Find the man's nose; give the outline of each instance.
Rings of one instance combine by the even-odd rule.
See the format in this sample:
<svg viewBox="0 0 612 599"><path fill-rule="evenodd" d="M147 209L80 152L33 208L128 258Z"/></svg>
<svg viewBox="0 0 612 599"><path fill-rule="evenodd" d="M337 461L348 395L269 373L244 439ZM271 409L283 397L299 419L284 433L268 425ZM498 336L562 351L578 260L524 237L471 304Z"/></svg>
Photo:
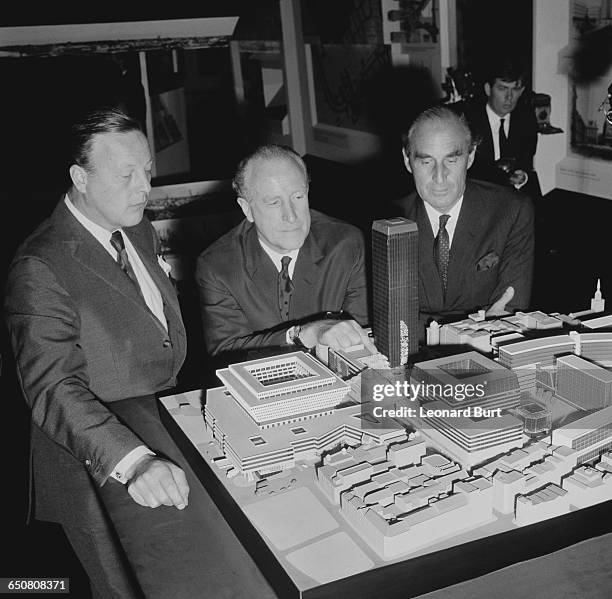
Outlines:
<svg viewBox="0 0 612 599"><path fill-rule="evenodd" d="M291 199L283 199L281 207L283 220L290 222L294 222L297 218L297 214L294 207Z"/></svg>
<svg viewBox="0 0 612 599"><path fill-rule="evenodd" d="M144 170L139 173L136 183L137 190L148 194L151 190L150 177Z"/></svg>
<svg viewBox="0 0 612 599"><path fill-rule="evenodd" d="M434 182L438 184L444 183L446 179L446 170L445 165L443 163L435 165L434 170Z"/></svg>

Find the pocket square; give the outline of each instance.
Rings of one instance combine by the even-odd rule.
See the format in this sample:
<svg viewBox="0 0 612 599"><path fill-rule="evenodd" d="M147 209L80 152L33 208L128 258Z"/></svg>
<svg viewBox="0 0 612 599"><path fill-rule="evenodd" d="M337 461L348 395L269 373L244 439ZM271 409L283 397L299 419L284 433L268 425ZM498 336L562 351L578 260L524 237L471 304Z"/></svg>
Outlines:
<svg viewBox="0 0 612 599"><path fill-rule="evenodd" d="M166 275L166 276L171 277L171 271L172 269L170 265L165 261L164 257L160 254L158 254L157 257L159 266L160 266Z"/></svg>
<svg viewBox="0 0 612 599"><path fill-rule="evenodd" d="M498 263L500 258L496 252L491 251L478 260L476 264L476 270L481 271L488 270L494 267Z"/></svg>

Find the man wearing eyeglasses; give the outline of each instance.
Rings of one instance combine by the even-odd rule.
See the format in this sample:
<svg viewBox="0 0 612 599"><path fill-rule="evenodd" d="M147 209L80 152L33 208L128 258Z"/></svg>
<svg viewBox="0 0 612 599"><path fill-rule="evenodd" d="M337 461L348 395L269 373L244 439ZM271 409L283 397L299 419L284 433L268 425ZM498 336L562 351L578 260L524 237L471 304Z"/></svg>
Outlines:
<svg viewBox="0 0 612 599"><path fill-rule="evenodd" d="M375 351L362 326L367 322L367 300L362 235L356 227L309 209L308 197L308 173L302 158L289 147L267 144L258 148L239 164L233 183L238 202L246 218L236 227L204 251L199 257L196 271L206 346L210 355L239 350L253 350L281 346L294 346L298 349L311 348L320 343L339 349L362 343Z"/></svg>
<svg viewBox="0 0 612 599"><path fill-rule="evenodd" d="M521 189L531 195L540 195L537 177L533 168L533 160L536 149L538 128L533 109L529 106L520 106L519 101L524 91L524 76L520 67L515 61L505 59L498 59L491 65L484 89L487 100L485 105L467 111L467 117L474 136L479 142L470 174L471 178L480 179Z"/></svg>

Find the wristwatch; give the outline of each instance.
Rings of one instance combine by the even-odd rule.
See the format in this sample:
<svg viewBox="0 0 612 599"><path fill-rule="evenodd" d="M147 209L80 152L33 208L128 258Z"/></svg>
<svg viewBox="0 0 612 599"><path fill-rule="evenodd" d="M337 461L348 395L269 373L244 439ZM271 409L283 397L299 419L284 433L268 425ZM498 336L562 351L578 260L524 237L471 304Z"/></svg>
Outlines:
<svg viewBox="0 0 612 599"><path fill-rule="evenodd" d="M298 324L291 327L288 331L288 335L290 342L300 349L305 350L310 350L303 342L299 337L301 330L301 326Z"/></svg>

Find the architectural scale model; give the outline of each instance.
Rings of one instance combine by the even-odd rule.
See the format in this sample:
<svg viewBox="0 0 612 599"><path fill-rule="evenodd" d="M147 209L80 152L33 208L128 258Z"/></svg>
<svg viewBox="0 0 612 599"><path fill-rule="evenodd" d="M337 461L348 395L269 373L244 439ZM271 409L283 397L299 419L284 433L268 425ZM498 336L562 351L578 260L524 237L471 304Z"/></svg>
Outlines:
<svg viewBox="0 0 612 599"><path fill-rule="evenodd" d="M368 363L386 367L384 357L370 354L361 346L340 353L321 346L316 351L338 374L302 351L238 364L217 372L227 386L208 390L204 421L224 454L214 462L230 476L253 482L308 461L315 470L317 486L346 521L382 560L395 559L457 535L501 521L508 527L526 525L612 498L612 374L583 355L602 361L612 360L612 333L569 333L501 345L497 362L474 351L414 364L410 384L422 386L413 417L397 418L397 429L377 429L363 418L363 405L356 404L358 382ZM556 402L567 407L563 420L551 423L554 414L532 394L544 385ZM458 388L482 386L483 392L471 398L445 391ZM522 372L528 368L532 375L521 380ZM546 376L535 376L547 367Z"/></svg>
<svg viewBox="0 0 612 599"><path fill-rule="evenodd" d="M437 453L426 455L426 443L415 434L408 441L392 445L389 449L380 447L350 449L327 457L317 471L320 488L333 503L340 504L340 512L382 559L386 559L415 550L422 546L493 520L492 504L492 484L482 477L470 477L460 465Z"/></svg>
<svg viewBox="0 0 612 599"><path fill-rule="evenodd" d="M373 231L375 286L374 330L377 346L390 356L369 353L362 345L339 351L318 345L315 356L297 352L232 365L216 372L225 386L208 390L204 413L206 426L220 450L212 462L241 487L275 488L274 506L284 506L294 519L295 509L284 505L281 497L299 497L309 505L317 505L315 496L299 491L301 484L315 485L329 503L328 512L337 513L381 560L390 560L448 542L451 538L474 538L547 519L612 498L612 371L612 333L584 326L581 319L604 309L599 283L589 311L567 315L530 312L488 321L482 311L461 322L428 327L429 344L464 344L470 351L414 364L411 369L392 369L406 362L416 345L418 269L415 261L417 236L415 224L400 218L374 222ZM273 524L274 516L258 506L252 508L272 538L285 538ZM374 396L372 381L391 394L388 405ZM261 486L262 480L280 474L287 483ZM381 426L375 407L394 424ZM325 527L332 531L337 525L326 514Z"/></svg>
<svg viewBox="0 0 612 599"><path fill-rule="evenodd" d="M612 326L612 315L593 318L588 318L593 315L604 311L605 301L602 297L600 287L600 280L598 279L595 293L591 301L591 309L566 315L555 313L550 315L540 311L524 312L517 312L511 316L486 321L484 309L466 319L441 325L434 320L428 327L426 333L427 345L439 345L454 344L469 345L485 353L495 352L499 346L507 342L523 338L525 331L557 329L563 328L565 324L574 325L581 325L593 329Z"/></svg>
<svg viewBox="0 0 612 599"><path fill-rule="evenodd" d="M399 218L377 220L372 223L372 270L373 300L372 304L373 331L379 351L387 357L392 368L407 364L409 356L418 352L418 318L419 312L418 289L419 282L418 261L418 231L416 223L404 218Z"/></svg>
<svg viewBox="0 0 612 599"><path fill-rule="evenodd" d="M226 468L229 476L241 474L254 481L255 476L292 468L300 460L315 460L324 452L337 447L372 443L383 445L406 438L407 434L403 428L368 430L361 426L361 405L344 402L351 386L306 352L296 352L288 354L231 365L228 369L218 370L217 375L227 386L208 390L204 412L206 425L219 444L225 457L217 460L218 465Z"/></svg>
<svg viewBox="0 0 612 599"><path fill-rule="evenodd" d="M411 380L422 385L427 392L427 401L422 401L418 416L412 418L415 424L435 445L467 467L471 467L501 453L523 445L527 439L523 432L523 422L507 412L519 405L521 395L516 374L512 371L476 352L472 352L416 363L412 369ZM472 398L459 393L457 389L469 387L475 391Z"/></svg>

